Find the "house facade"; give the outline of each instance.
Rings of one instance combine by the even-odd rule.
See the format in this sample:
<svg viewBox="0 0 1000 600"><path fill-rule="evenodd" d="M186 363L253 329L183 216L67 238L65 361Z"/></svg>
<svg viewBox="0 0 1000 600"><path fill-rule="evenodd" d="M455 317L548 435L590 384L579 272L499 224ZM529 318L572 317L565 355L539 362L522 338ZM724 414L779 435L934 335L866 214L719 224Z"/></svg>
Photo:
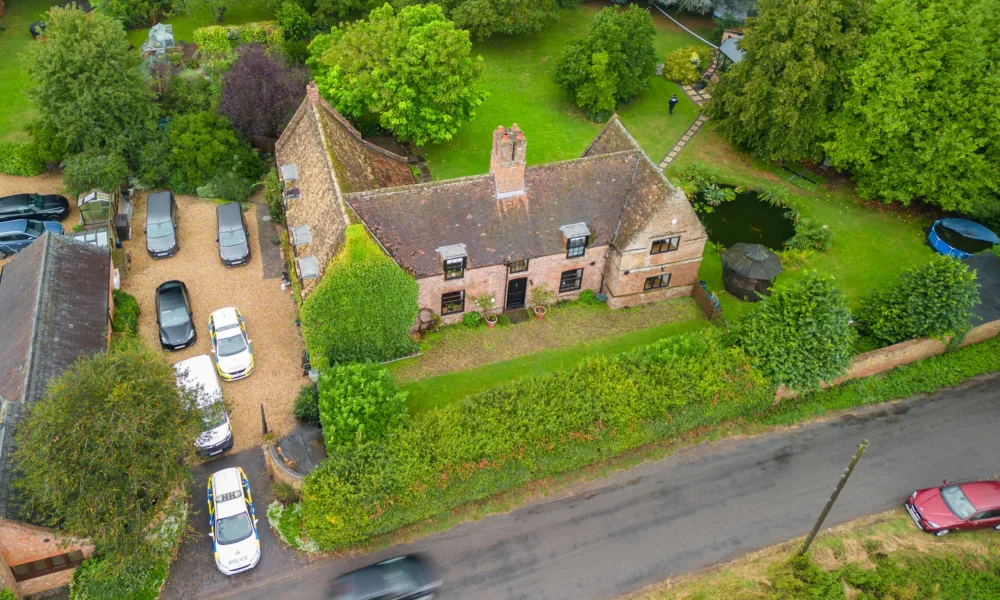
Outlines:
<svg viewBox="0 0 1000 600"><path fill-rule="evenodd" d="M10 261L0 272L0 353L0 585L13 590L21 597L40 593L67 585L76 566L94 551L86 541L61 539L48 529L30 524L21 510L22 503L13 484L18 474L14 458L16 430L28 407L41 399L49 381L63 372L78 358L105 351L109 344L113 306L111 295L111 261L109 251L67 237L46 233Z"/></svg>
<svg viewBox="0 0 1000 600"><path fill-rule="evenodd" d="M494 130L488 174L417 184L401 175L407 159L378 149L379 165L363 160L374 151L311 88L309 95L278 144L278 162L298 177L285 185L297 199L314 203L307 209L300 209L289 199L289 232L305 226L313 240L322 228L324 238L339 239L318 255L317 278L342 241L344 227L350 222L361 222L386 251L419 285L419 306L441 316L443 323L458 322L466 311L479 310L473 299L488 293L499 312L530 306L533 289L544 288L559 300L576 298L584 289L605 295L610 308L621 308L689 294L695 284L707 234L682 191L672 186L637 144L617 117L613 117L579 159L527 167L528 136L515 125ZM313 141L337 123L350 134L352 150L338 154L329 142ZM305 189L315 190L323 198L306 199ZM318 117L313 125L302 124L311 112ZM324 221L342 214L343 222L331 225ZM308 293L310 279L302 277L304 293Z"/></svg>

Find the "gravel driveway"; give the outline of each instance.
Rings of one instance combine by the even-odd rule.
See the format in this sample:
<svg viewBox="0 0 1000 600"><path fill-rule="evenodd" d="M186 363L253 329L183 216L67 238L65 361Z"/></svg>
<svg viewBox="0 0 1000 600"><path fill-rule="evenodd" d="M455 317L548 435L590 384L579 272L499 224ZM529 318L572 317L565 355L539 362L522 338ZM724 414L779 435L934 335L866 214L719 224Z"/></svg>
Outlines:
<svg viewBox="0 0 1000 600"><path fill-rule="evenodd" d="M39 176L29 177L20 177L0 175L0 197L23 193L54 194L63 194L62 188L63 184L61 176L53 174L44 174ZM75 199L70 199L70 211L68 216L60 222L65 231L71 232L74 226L80 223L80 218ZM12 260L12 255L0 260L0 267Z"/></svg>
<svg viewBox="0 0 1000 600"><path fill-rule="evenodd" d="M155 321L154 294L157 285L176 278L186 283L191 299L198 336L195 345L177 352L165 352L171 363L209 352L211 346L206 323L212 311L229 306L236 306L245 317L255 356L255 370L247 379L222 383L223 393L231 408L231 417L234 434L234 452L259 445L262 440L260 407L263 403L269 430L281 437L295 425L292 408L297 392L308 380L302 376L301 361L304 346L294 322L297 315L291 293L281 291L281 278L264 280L254 204L249 205L245 218L250 238L251 260L248 265L232 268L221 265L215 240L217 203L190 196L176 196L180 217L178 232L180 249L174 257L154 260L146 253L143 229L145 221L146 193L137 192L135 198L132 239L122 243L132 259L132 270L122 289L137 297L140 307L139 331L152 347L159 348L158 331ZM265 244L272 243L268 234Z"/></svg>

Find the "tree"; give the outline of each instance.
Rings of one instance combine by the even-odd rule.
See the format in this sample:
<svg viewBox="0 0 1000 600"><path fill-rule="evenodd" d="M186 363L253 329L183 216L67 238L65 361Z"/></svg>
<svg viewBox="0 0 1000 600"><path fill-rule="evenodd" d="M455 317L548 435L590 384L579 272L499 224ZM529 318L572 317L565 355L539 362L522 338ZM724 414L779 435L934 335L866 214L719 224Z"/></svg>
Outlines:
<svg viewBox="0 0 1000 600"><path fill-rule="evenodd" d="M47 42L27 45L24 55L26 69L31 83L27 92L36 111L31 133L42 147L47 159L56 161L91 148L104 153L120 153L135 163L135 151L155 127L153 95L140 78L138 53L130 49L121 24L100 13L85 14L81 10L52 8L47 15Z"/></svg>
<svg viewBox="0 0 1000 600"><path fill-rule="evenodd" d="M834 137L826 146L833 164L852 171L861 196L905 203L920 199L943 208L985 217L1000 217L1000 106L996 91L1000 85L1000 44L996 33L1000 30L1000 0L881 0L875 4L876 29L862 46L863 56L850 73L845 104L833 124Z"/></svg>
<svg viewBox="0 0 1000 600"><path fill-rule="evenodd" d="M125 28L132 28L150 26L161 16L170 10L171 4L170 0L94 0L93 5L94 9L122 23Z"/></svg>
<svg viewBox="0 0 1000 600"><path fill-rule="evenodd" d="M189 473L183 461L192 454L201 423L196 394L177 388L174 370L161 353L153 351L137 340L125 340L107 353L78 360L70 369L50 382L42 400L30 407L17 432L16 460L23 478L19 480L26 512L66 534L91 539L100 550L128 557L142 551L145 534L170 495L188 481Z"/></svg>
<svg viewBox="0 0 1000 600"><path fill-rule="evenodd" d="M417 313L418 286L414 280L389 258L369 236L363 225L352 225L347 229L343 248L327 267L322 280L305 300L301 312L303 334L312 364L320 367L345 362L379 362L394 359L412 353L416 347L409 334Z"/></svg>
<svg viewBox="0 0 1000 600"><path fill-rule="evenodd" d="M255 137L278 138L305 96L305 90L309 77L307 72L301 68L287 66L268 55L264 47L258 44L241 47L237 60L223 78L219 112L228 118L233 128L247 141Z"/></svg>
<svg viewBox="0 0 1000 600"><path fill-rule="evenodd" d="M909 269L890 285L878 288L863 298L857 318L866 332L884 344L890 344L921 337L963 336L971 326L974 307L980 303L979 288L976 272L957 259L939 255L927 263Z"/></svg>
<svg viewBox="0 0 1000 600"><path fill-rule="evenodd" d="M652 42L655 34L650 13L632 4L624 11L609 7L599 12L590 26L587 38L568 43L556 63L555 82L573 96L578 106L591 111L595 116L612 111L617 106L630 100L647 88L656 69L656 56Z"/></svg>
<svg viewBox="0 0 1000 600"><path fill-rule="evenodd" d="M808 270L802 279L790 284L775 288L770 295L763 298L755 309L738 321L732 331L732 340L743 349L757 367L777 385L783 384L794 390L811 390L844 374L851 361L854 333L850 326L850 315L843 292L836 287L833 276Z"/></svg>
<svg viewBox="0 0 1000 600"><path fill-rule="evenodd" d="M170 179L171 187L177 193L193 193L196 187L205 185L218 173L235 169L238 174L248 180L255 181L263 175L264 170L262 161L249 147L240 142L227 119L209 111L184 115L173 120L168 129L170 148L169 162L173 170Z"/></svg>
<svg viewBox="0 0 1000 600"><path fill-rule="evenodd" d="M234 4L236 0L173 0L173 5L174 11L188 14L200 11L204 11L214 15L217 23L223 23L225 12Z"/></svg>
<svg viewBox="0 0 1000 600"><path fill-rule="evenodd" d="M63 181L71 197L75 197L94 188L109 192L117 189L122 184L126 182L129 174L128 165L123 157L117 154L101 154L93 150L89 150L66 159L62 164L63 170Z"/></svg>
<svg viewBox="0 0 1000 600"><path fill-rule="evenodd" d="M284 39L288 41L296 41L305 39L309 36L313 29L313 19L305 9L294 2L284 1L276 15L279 24L284 32Z"/></svg>
<svg viewBox="0 0 1000 600"><path fill-rule="evenodd" d="M372 363L363 364L353 363L329 368L321 376L319 382L319 414L326 446L330 454L336 453L342 446L375 440L384 436L387 432L403 423L406 413L406 393L398 390L387 370L380 365Z"/></svg>
<svg viewBox="0 0 1000 600"><path fill-rule="evenodd" d="M757 7L758 15L747 20L747 34L739 41L745 57L742 62L732 65L713 90L708 112L718 131L739 148L767 160L820 160L824 154L822 144L829 138L832 118L843 102L845 73L859 54L870 21L868 3L855 0L761 0Z"/></svg>
<svg viewBox="0 0 1000 600"><path fill-rule="evenodd" d="M320 93L342 113L357 118L368 112L377 115L380 125L402 139L413 141L417 145L450 140L462 123L474 117L474 111L488 94L477 86L483 71L482 57L472 58L469 33L455 28L438 5L408 6L397 12L387 4L370 12L368 20L349 24L343 31L334 28L330 36L319 36L310 46L313 65L318 71L316 80Z"/></svg>

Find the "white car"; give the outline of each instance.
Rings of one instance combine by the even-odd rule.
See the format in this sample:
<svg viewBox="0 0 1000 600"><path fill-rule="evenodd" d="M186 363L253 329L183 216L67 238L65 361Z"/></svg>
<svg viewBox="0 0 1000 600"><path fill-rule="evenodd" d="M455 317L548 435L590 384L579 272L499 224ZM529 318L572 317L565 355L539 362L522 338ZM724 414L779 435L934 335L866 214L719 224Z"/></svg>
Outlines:
<svg viewBox="0 0 1000 600"><path fill-rule="evenodd" d="M215 356L215 362L218 373L223 380L232 381L248 376L254 369L254 361L253 354L244 319L238 309L231 307L217 310L211 314L209 321L209 329L212 345L212 352Z"/></svg>
<svg viewBox="0 0 1000 600"><path fill-rule="evenodd" d="M253 568L259 561L261 554L258 529L248 481L241 467L223 469L213 474L209 479L207 487L210 531L209 535L213 540L213 547L216 566L224 575L233 575Z"/></svg>
<svg viewBox="0 0 1000 600"><path fill-rule="evenodd" d="M199 454L206 458L220 454L233 447L233 435L229 419L226 413L218 377L211 357L207 355L200 355L177 363L174 367L179 386L186 388L189 392L198 394L198 408L203 412L203 421L202 430L195 443Z"/></svg>

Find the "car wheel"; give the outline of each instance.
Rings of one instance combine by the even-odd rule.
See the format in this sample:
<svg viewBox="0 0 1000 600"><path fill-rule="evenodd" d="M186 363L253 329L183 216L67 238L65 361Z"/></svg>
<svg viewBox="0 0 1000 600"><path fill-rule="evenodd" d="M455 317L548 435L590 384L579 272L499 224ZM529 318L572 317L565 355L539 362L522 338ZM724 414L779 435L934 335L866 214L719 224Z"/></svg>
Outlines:
<svg viewBox="0 0 1000 600"><path fill-rule="evenodd" d="M939 536L937 537L943 536L949 533L951 531L948 529L943 529L935 532L934 531L934 535Z"/></svg>
<svg viewBox="0 0 1000 600"><path fill-rule="evenodd" d="M7 257L7 254L2 250L0 250L0 260L1 260ZM1000 528L1000 526L997 527Z"/></svg>

